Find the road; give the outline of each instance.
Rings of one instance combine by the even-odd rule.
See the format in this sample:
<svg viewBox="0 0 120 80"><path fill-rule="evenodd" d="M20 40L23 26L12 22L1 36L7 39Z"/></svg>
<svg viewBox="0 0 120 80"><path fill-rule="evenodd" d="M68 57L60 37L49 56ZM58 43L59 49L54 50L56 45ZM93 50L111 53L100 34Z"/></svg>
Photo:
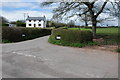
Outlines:
<svg viewBox="0 0 120 80"><path fill-rule="evenodd" d="M76 48L59 46L51 44L47 42L49 36L44 36L46 37L43 37L31 40L15 43L3 44L2 47L2 77L5 78L117 78L118 76L118 54L113 54L112 52L106 51L96 50L80 48Z"/></svg>

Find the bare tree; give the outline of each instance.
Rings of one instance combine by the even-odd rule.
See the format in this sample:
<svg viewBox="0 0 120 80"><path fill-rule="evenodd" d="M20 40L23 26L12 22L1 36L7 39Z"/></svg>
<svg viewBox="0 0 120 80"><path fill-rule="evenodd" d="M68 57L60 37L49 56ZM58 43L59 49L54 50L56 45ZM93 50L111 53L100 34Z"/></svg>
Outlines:
<svg viewBox="0 0 120 80"><path fill-rule="evenodd" d="M116 17L120 17L120 1L117 1L115 0L115 2L111 2L112 6L112 9L110 11L111 15Z"/></svg>
<svg viewBox="0 0 120 80"><path fill-rule="evenodd" d="M80 16L80 21L83 22L84 22L84 26L87 27L89 26L87 25L89 25L91 21L90 16L90 15L86 13Z"/></svg>
<svg viewBox="0 0 120 80"><path fill-rule="evenodd" d="M70 28L75 26L75 24L73 20L70 20L68 24L68 25Z"/></svg>
<svg viewBox="0 0 120 80"><path fill-rule="evenodd" d="M74 15L81 16L83 14L89 13L90 15L91 20L92 24L93 28L92 26L93 37L95 38L96 36L96 32L97 20L98 16L102 13L108 1L109 0L103 1L105 2L100 2L98 6L98 4L99 0L93 0L95 1L87 2L61 2L57 3L58 5L58 7L53 10L53 11L57 17L62 17L66 15L67 16L72 16L70 17L76 16ZM54 3L56 2L43 2L42 5L43 6L49 5Z"/></svg>

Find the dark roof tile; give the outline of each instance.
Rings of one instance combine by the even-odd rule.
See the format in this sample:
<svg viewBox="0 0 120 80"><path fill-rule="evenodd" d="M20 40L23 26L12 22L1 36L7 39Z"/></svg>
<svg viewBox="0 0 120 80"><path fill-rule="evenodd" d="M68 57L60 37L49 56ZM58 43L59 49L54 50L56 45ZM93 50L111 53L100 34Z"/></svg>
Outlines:
<svg viewBox="0 0 120 80"><path fill-rule="evenodd" d="M45 20L45 17L29 17L25 20Z"/></svg>

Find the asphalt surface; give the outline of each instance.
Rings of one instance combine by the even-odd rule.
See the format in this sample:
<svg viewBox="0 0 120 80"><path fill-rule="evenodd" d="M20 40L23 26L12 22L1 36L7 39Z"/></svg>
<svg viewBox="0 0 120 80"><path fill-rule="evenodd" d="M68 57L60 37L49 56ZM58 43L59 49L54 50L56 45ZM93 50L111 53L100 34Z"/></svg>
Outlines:
<svg viewBox="0 0 120 80"><path fill-rule="evenodd" d="M66 47L54 45L47 42L49 36L45 36L45 37L38 38L33 40L31 40L15 43L3 44L2 47L2 77L5 78L117 78L118 76L118 55L108 51L94 50L90 49L78 48Z"/></svg>

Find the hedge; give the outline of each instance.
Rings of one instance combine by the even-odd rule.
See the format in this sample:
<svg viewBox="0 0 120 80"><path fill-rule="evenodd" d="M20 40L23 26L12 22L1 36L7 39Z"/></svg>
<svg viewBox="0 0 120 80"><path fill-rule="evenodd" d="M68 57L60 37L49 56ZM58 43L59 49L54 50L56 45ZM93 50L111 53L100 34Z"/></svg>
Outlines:
<svg viewBox="0 0 120 80"><path fill-rule="evenodd" d="M117 51L116 52L120 53L120 48L119 48L115 50Z"/></svg>
<svg viewBox="0 0 120 80"><path fill-rule="evenodd" d="M92 41L92 32L87 30L74 30L64 29L58 28L60 29L54 29L52 32L51 37L53 37L55 39L56 36L59 35L61 36L61 41L68 42L72 42L77 43L75 42L80 43L88 42Z"/></svg>
<svg viewBox="0 0 120 80"><path fill-rule="evenodd" d="M92 36L92 32L88 30L73 30L67 29L57 28L59 29L54 29L52 32L51 36L50 36L48 41L51 43L65 46L69 46L82 47L89 44L89 45L93 45L94 43L92 41L93 37ZM58 39L57 41L56 36L60 36L61 38L59 41Z"/></svg>
<svg viewBox="0 0 120 80"><path fill-rule="evenodd" d="M7 40L11 42L16 42L30 39L34 39L35 38L44 36L52 34L51 33L51 29L47 29L35 28L30 28L16 27L3 27L2 30L2 40Z"/></svg>

